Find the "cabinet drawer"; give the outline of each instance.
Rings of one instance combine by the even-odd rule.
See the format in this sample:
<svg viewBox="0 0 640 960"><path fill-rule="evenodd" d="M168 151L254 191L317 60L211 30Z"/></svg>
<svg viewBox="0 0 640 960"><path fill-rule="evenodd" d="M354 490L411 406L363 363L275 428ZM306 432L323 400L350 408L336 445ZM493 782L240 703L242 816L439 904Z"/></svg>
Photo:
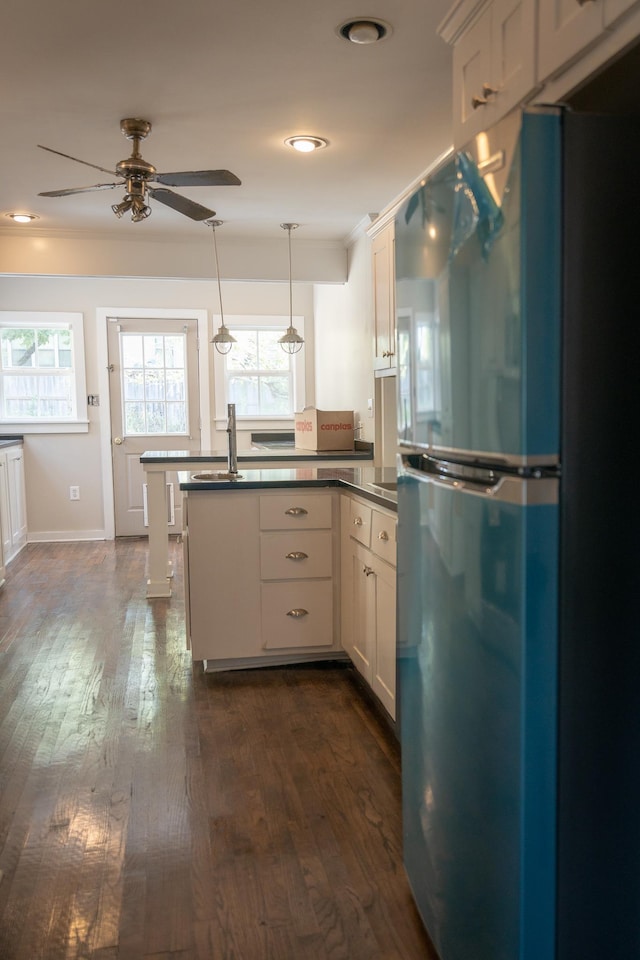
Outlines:
<svg viewBox="0 0 640 960"><path fill-rule="evenodd" d="M382 559L395 566L396 562L396 532L397 522L395 518L389 516L373 510L372 514L371 529L371 551Z"/></svg>
<svg viewBox="0 0 640 960"><path fill-rule="evenodd" d="M260 539L261 580L281 580L309 578L332 577L332 534L330 530L301 530L288 532L262 533Z"/></svg>
<svg viewBox="0 0 640 960"><path fill-rule="evenodd" d="M260 496L260 526L262 530L279 529L332 528L332 497L328 495L310 495L303 491L292 489L290 493L273 496Z"/></svg>
<svg viewBox="0 0 640 960"><path fill-rule="evenodd" d="M262 632L265 649L329 646L333 645L333 592L331 580L321 581L309 581L269 583L262 584L261 593Z"/></svg>
<svg viewBox="0 0 640 960"><path fill-rule="evenodd" d="M350 504L349 525L350 536L357 540L364 545L369 547L371 538L371 525L372 509L356 500L351 500Z"/></svg>

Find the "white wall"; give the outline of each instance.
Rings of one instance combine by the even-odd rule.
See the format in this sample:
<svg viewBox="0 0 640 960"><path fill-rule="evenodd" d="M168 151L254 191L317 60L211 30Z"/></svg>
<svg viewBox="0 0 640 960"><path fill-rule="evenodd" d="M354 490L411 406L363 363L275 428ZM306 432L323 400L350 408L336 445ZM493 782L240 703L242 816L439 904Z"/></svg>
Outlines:
<svg viewBox="0 0 640 960"><path fill-rule="evenodd" d="M103 496L103 470L109 475L111 464L103 464L101 450L100 408L88 407L89 429L87 434L25 435L25 461L29 538L34 539L98 539L104 535ZM97 309L120 307L165 309L199 309L208 311L209 339L213 334L213 315L218 315L218 290L215 281L17 277L0 277L0 309L78 311L83 313L85 322L85 345L88 394L100 394L100 366L106 359L100 355L96 316ZM289 314L289 297L287 283L253 283L225 281L222 286L224 311L227 318L234 314ZM314 339L313 290L311 284L294 284L293 313L305 316L305 362L308 388L307 403L313 403ZM69 485L81 486L81 500L69 502ZM101 407L108 404L108 397L100 396Z"/></svg>
<svg viewBox="0 0 640 960"><path fill-rule="evenodd" d="M348 283L342 286L318 285L314 288L316 406L321 409L353 409L356 422L363 421L362 439L374 442L374 419L369 418L367 412L367 400L374 397L373 355L373 312L372 303L371 240L365 235L360 235L348 250Z"/></svg>
<svg viewBox="0 0 640 960"><path fill-rule="evenodd" d="M211 230L203 225L194 225L194 237L186 241L148 239L129 233L121 238L112 236L49 236L34 229L20 235L0 223L0 274L11 275L89 277L108 277L206 279L216 276ZM217 232L221 274L224 278L239 281L288 281L287 235L276 239L246 240L224 236L224 227ZM347 268L346 252L342 243L327 241L311 241L296 237L293 242L292 275L295 282L345 283Z"/></svg>

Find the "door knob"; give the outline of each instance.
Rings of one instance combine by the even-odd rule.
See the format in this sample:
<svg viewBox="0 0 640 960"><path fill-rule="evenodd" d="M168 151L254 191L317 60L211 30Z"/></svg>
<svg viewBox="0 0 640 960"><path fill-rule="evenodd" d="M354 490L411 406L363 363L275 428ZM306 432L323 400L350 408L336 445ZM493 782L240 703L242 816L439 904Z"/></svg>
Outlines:
<svg viewBox="0 0 640 960"><path fill-rule="evenodd" d="M120 445L123 443L123 439L120 437L115 437L113 441L114 444L116 445Z"/></svg>

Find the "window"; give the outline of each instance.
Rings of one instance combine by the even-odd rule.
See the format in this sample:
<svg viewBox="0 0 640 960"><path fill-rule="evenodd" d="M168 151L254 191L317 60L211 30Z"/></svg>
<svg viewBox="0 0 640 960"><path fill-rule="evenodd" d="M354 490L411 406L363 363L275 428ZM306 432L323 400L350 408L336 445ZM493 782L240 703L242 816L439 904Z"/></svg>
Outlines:
<svg viewBox="0 0 640 960"><path fill-rule="evenodd" d="M216 375L216 400L218 417L226 416L226 403L235 403L237 417L249 420L293 420L295 410L304 407L304 350L294 355L287 354L277 341L286 331L290 318L278 317L254 317L228 317L226 323L236 340L228 354L221 355L214 351ZM303 318L295 317L294 324L303 334Z"/></svg>
<svg viewBox="0 0 640 960"><path fill-rule="evenodd" d="M124 432L126 436L160 434L186 434L188 414L187 406L185 334L146 334L125 332L120 334L120 346L121 352Z"/></svg>
<svg viewBox="0 0 640 960"><path fill-rule="evenodd" d="M235 402L237 415L256 417L263 416L293 416L293 367L290 356L278 345L278 339L284 331L271 329L240 330L236 329L233 334L237 341L227 355L225 367L228 402Z"/></svg>
<svg viewBox="0 0 640 960"><path fill-rule="evenodd" d="M85 392L82 314L40 312L34 313L2 311L0 315L0 422L28 427L32 424L38 427L66 424L72 429L80 424L79 407Z"/></svg>

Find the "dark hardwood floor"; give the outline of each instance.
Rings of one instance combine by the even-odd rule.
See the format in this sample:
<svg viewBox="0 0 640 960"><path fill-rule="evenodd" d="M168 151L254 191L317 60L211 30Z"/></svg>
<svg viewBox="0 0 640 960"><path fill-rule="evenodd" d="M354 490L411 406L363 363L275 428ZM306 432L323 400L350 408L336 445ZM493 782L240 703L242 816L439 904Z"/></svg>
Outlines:
<svg viewBox="0 0 640 960"><path fill-rule="evenodd" d="M191 960L423 960L434 957L413 905L401 861L399 755L393 736L361 697L348 667L297 668L205 675L185 649L181 545L170 544L177 577L172 600L145 600L146 540L130 541L28 545L11 565L0 598L0 953L1 960L134 960L172 958Z"/></svg>

